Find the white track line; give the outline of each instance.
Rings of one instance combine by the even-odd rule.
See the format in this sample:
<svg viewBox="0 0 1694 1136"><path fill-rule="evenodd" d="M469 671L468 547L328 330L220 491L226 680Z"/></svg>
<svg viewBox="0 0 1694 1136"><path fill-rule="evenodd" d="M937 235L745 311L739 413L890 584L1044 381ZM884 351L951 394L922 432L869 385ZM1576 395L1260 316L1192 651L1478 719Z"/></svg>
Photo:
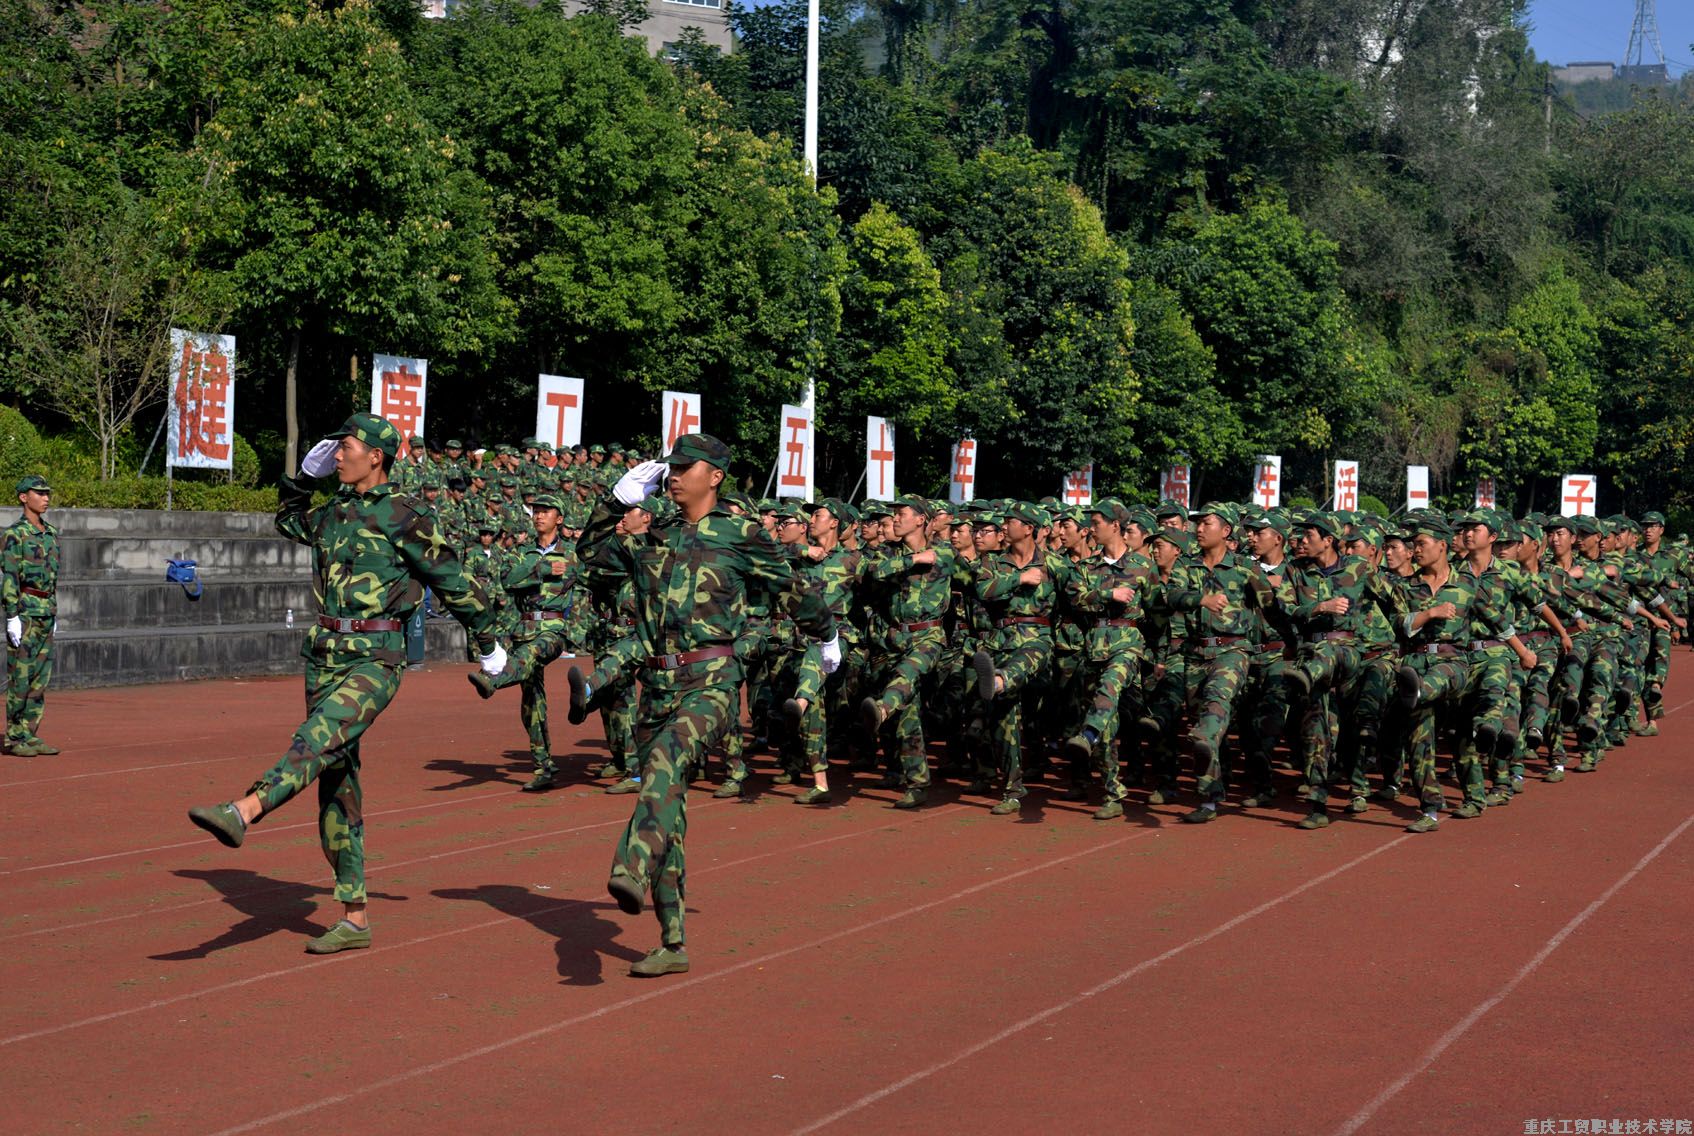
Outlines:
<svg viewBox="0 0 1694 1136"><path fill-rule="evenodd" d="M1210 941L1410 839L1410 835L1402 835L1233 918L1196 937L1145 960L1066 1000L1025 1018L939 1062L856 1099L840 1109L793 1130L791 1136L814 1132L860 1111L921 1081L955 1066L981 1052L1111 989L1181 954Z"/></svg>
<svg viewBox="0 0 1694 1136"><path fill-rule="evenodd" d="M1628 871L1549 939L1537 953L1493 995L1478 1005L1437 1040L1412 1067L1335 1130L1336 1136L1350 1136L1371 1120L1376 1113L1440 1058L1442 1054L1484 1016L1507 997L1526 979L1573 933L1690 827L1694 822L1694 815L1690 815Z"/></svg>
<svg viewBox="0 0 1694 1136"><path fill-rule="evenodd" d="M211 995L223 993L274 978L296 974L334 961L333 955L194 991L0 1039L0 1048L34 1039L105 1022ZM696 870L693 874L702 875L778 855L789 855L802 850L874 833L906 827L969 807L964 805L955 805L916 816L908 821L856 830L797 845L785 845L757 855ZM484 929L544 912L557 901L550 900L531 912L516 915L508 914L470 926L443 931L398 943L384 949L392 951ZM422 858L412 863L475 851L535 838L524 837ZM564 831L572 832L614 824L626 825L627 818ZM698 806L696 810L711 807L711 802Z"/></svg>
<svg viewBox="0 0 1694 1136"><path fill-rule="evenodd" d="M1145 830L1067 854L890 914L796 945L743 961L698 977L690 977L521 1034L402 1072L357 1088L222 1130L215 1136L233 1136L329 1108L355 1098L441 1072L446 1069L543 1038L580 1024L600 1019L624 1009L669 996L841 940L1026 877L1133 841L1160 834L1158 830Z"/></svg>

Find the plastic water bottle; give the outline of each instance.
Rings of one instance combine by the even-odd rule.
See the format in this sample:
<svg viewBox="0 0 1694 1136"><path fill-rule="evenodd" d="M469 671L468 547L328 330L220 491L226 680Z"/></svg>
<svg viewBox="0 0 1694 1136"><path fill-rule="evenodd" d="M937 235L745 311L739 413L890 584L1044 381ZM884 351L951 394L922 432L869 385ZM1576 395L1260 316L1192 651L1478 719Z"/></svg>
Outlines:
<svg viewBox="0 0 1694 1136"><path fill-rule="evenodd" d="M287 608L285 614L285 628L290 629L294 628L294 612L292 608Z"/></svg>

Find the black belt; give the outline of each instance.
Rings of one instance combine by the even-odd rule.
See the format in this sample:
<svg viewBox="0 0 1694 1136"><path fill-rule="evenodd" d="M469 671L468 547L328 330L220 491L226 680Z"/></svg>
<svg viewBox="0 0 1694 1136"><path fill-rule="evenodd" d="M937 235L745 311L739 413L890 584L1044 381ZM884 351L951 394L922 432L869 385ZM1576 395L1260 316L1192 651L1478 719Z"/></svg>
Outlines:
<svg viewBox="0 0 1694 1136"><path fill-rule="evenodd" d="M727 646L716 646L688 652L676 653L647 657L645 661L647 668L654 669L672 670L713 659L734 656L734 648Z"/></svg>
<svg viewBox="0 0 1694 1136"><path fill-rule="evenodd" d="M405 622L393 619L350 619L320 615L317 621L320 626L332 631L343 634L369 632L397 632L403 630Z"/></svg>

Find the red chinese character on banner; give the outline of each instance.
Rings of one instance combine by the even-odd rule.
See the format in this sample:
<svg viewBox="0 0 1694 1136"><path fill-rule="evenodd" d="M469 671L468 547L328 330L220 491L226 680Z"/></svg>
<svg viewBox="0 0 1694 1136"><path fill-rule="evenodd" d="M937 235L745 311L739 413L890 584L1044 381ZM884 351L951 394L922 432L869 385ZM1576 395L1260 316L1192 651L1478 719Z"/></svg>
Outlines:
<svg viewBox="0 0 1694 1136"><path fill-rule="evenodd" d="M1091 465L1065 475L1063 497L1066 505L1083 506L1091 504Z"/></svg>
<svg viewBox="0 0 1694 1136"><path fill-rule="evenodd" d="M1167 468L1161 479L1161 498L1174 501L1186 509L1191 506L1190 495L1190 467L1184 463Z"/></svg>
<svg viewBox="0 0 1694 1136"><path fill-rule="evenodd" d="M1496 492L1494 478L1482 478L1478 480L1475 496L1475 507L1481 509L1491 509L1496 507Z"/></svg>
<svg viewBox="0 0 1694 1136"><path fill-rule="evenodd" d="M1259 498L1259 503L1266 508L1274 508L1279 498L1277 490L1278 470L1272 463L1266 462L1259 465L1255 488L1255 496Z"/></svg>
<svg viewBox="0 0 1694 1136"><path fill-rule="evenodd" d="M1337 471L1337 487L1335 507L1340 510L1357 510L1357 468L1354 464L1341 465Z"/></svg>
<svg viewBox="0 0 1694 1136"><path fill-rule="evenodd" d="M805 456L809 440L810 421L804 416L785 416L784 427L788 436L784 443L784 449L788 457L788 467L778 480L782 486L803 488L807 485Z"/></svg>
<svg viewBox="0 0 1694 1136"><path fill-rule="evenodd" d="M677 438L690 433L696 432L700 424L699 415L692 410L689 399L677 399L671 402L671 413L667 428L666 452L674 447Z"/></svg>
<svg viewBox="0 0 1694 1136"><path fill-rule="evenodd" d="M1566 481L1563 503L1571 511L1566 515L1586 515L1595 499L1593 488L1593 479L1588 477L1569 476Z"/></svg>
<svg viewBox="0 0 1694 1136"><path fill-rule="evenodd" d="M889 491L888 480L888 473L895 456L893 449L888 440L886 420L878 420L879 443L877 447L873 447L869 455L877 473L877 488L874 494L879 498L886 497Z"/></svg>
<svg viewBox="0 0 1694 1136"><path fill-rule="evenodd" d="M956 458L952 478L953 483L959 486L962 490L969 489L974 480L974 457L975 441L971 439L962 439L956 446Z"/></svg>
<svg viewBox="0 0 1694 1136"><path fill-rule="evenodd" d="M401 438L401 456L409 453L409 439L418 432L422 416L422 402L419 396L424 382L423 376L408 367L381 372L381 415L395 427Z"/></svg>
<svg viewBox="0 0 1694 1136"><path fill-rule="evenodd" d="M555 450L564 446L568 410L575 407L579 400L577 394L565 392L548 392L545 397L545 403L556 411Z"/></svg>
<svg viewBox="0 0 1694 1136"><path fill-rule="evenodd" d="M230 379L227 356L213 347L205 351L196 351L192 340L185 340L177 385L174 395L178 416L178 442L182 456L199 455L216 461L227 461L231 457L227 428Z"/></svg>

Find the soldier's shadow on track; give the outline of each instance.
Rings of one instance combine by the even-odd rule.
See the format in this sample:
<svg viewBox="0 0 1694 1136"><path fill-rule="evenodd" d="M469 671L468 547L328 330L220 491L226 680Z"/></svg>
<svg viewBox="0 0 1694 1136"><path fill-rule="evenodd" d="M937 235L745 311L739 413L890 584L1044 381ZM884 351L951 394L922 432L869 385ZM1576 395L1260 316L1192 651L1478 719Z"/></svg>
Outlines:
<svg viewBox="0 0 1694 1136"><path fill-rule="evenodd" d="M185 870L173 871L177 877L207 882L222 895L224 903L242 914L243 918L223 932L195 947L147 956L158 961L185 961L205 958L214 952L279 933L318 935L336 920L322 911L324 898L333 896L333 889L313 884L278 880L243 869ZM371 898L402 902L409 897L370 891Z"/></svg>
<svg viewBox="0 0 1694 1136"><path fill-rule="evenodd" d="M459 780L430 787L430 791L442 792L494 783L521 785L527 780L533 767L526 751L508 751L501 758L491 761L469 761L452 758L438 758L427 762L424 768L428 771L450 773Z"/></svg>
<svg viewBox="0 0 1694 1136"><path fill-rule="evenodd" d="M557 898L542 895L517 885L488 884L473 888L435 889L431 894L444 899L482 902L511 917L522 920L554 938L558 972L564 985L597 985L604 981L602 957L608 955L630 962L638 961L644 954L616 942L622 928L619 923L602 917L602 913L617 910L612 902Z"/></svg>

